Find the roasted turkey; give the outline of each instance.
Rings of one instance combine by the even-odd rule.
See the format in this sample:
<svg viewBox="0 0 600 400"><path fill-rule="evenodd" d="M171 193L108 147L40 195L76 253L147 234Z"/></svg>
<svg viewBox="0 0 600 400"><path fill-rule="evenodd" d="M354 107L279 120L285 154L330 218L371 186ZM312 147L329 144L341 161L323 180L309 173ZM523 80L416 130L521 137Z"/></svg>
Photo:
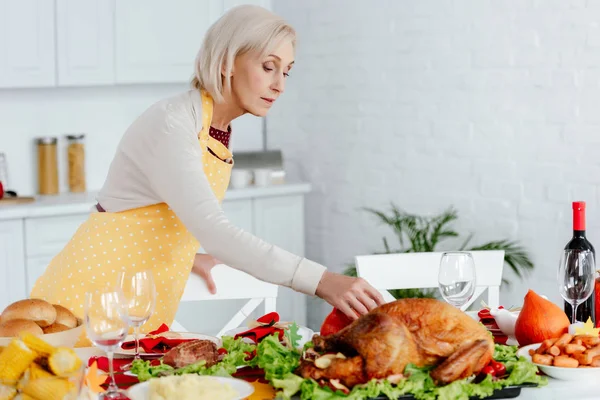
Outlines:
<svg viewBox="0 0 600 400"><path fill-rule="evenodd" d="M322 368L317 367L314 362L303 359L297 371L302 377L318 380L338 380L348 388L375 379L382 379L402 374L409 363L419 366L436 366L431 372L432 378L439 384L446 384L479 372L493 359L494 343L491 336L483 326L460 310L446 303L433 299L401 299L378 307L338 332L327 336L314 336L313 341L315 350L320 353L342 353L346 358L333 358L329 366Z"/></svg>

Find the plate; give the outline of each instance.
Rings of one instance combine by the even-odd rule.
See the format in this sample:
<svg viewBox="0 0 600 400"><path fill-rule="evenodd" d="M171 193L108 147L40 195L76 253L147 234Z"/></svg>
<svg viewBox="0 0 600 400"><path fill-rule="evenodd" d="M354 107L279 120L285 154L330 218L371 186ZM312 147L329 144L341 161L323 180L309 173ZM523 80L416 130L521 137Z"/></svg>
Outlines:
<svg viewBox="0 0 600 400"><path fill-rule="evenodd" d="M542 372L551 377L559 380L570 381L592 381L600 379L600 368L596 367L582 368L569 368L540 365L542 364L533 363L531 356L529 354L529 349L537 349L542 343L538 343L522 347L522 348L517 351L517 355L525 357L539 368Z"/></svg>
<svg viewBox="0 0 600 400"><path fill-rule="evenodd" d="M298 326L298 332L301 337L298 343L298 348L303 348L304 344L312 340L315 333L314 331L306 327L302 326ZM234 337L236 334L241 333L250 329L251 328L245 327L238 327L225 332L222 336L230 336ZM254 344L254 342L247 338L242 339L247 343Z"/></svg>
<svg viewBox="0 0 600 400"><path fill-rule="evenodd" d="M222 347L222 342L219 338L205 334L188 332L171 332L179 334L182 339L190 339L209 340L214 342L218 347ZM113 353L116 355L135 356L135 349L125 350L120 347ZM144 357L162 357L165 353L146 353L140 345L140 355ZM131 341L135 340L133 335L128 335L124 342Z"/></svg>
<svg viewBox="0 0 600 400"><path fill-rule="evenodd" d="M197 376L195 377L206 379L213 379L230 385L237 392L238 396L235 400L241 400L246 398L253 394L254 390L254 387L246 381L239 379L223 377L205 376ZM127 396L132 400L150 400L149 385L149 381L148 381L131 386L127 391ZM153 378L157 380L162 378Z"/></svg>

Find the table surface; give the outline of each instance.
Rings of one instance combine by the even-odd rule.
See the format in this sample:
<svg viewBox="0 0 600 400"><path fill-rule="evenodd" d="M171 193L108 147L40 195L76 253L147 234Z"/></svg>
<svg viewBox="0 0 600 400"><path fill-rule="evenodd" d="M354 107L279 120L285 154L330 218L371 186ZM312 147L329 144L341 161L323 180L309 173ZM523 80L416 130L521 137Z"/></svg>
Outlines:
<svg viewBox="0 0 600 400"><path fill-rule="evenodd" d="M596 400L600 399L600 385L596 382L578 382L562 381L551 378L548 378L548 385L541 388L526 388L522 389L521 394L517 399L522 400L569 400L573 399L580 400ZM82 359L87 361L91 356L101 356L106 354L101 349L94 347L88 347L84 348L76 348L75 351Z"/></svg>

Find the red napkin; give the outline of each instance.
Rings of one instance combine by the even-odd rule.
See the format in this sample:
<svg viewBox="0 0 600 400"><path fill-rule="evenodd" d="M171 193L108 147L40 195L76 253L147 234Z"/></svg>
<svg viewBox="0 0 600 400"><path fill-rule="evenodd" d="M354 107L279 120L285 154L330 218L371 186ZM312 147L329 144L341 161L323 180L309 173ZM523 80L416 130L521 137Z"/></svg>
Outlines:
<svg viewBox="0 0 600 400"><path fill-rule="evenodd" d="M503 344L503 345L507 343L508 337L501 332L495 320L491 314L490 315L489 309L483 309L478 312L478 316L481 322L492 334L494 338L494 342L498 344ZM503 306L498 307L503 309Z"/></svg>
<svg viewBox="0 0 600 400"><path fill-rule="evenodd" d="M157 330L149 332L146 337L139 340L140 347L147 353L162 354L167 352L179 344L190 341L195 339L166 338L161 336L153 336L169 331L169 327L165 324L162 324ZM120 346L125 350L131 350L135 349L135 341L129 341L124 343Z"/></svg>
<svg viewBox="0 0 600 400"><path fill-rule="evenodd" d="M262 325L237 334L236 334L234 338L235 339L242 337L251 339L255 344L259 342L265 337L277 333L280 340L283 340L284 334L283 329L279 328L275 328L274 326L279 320L279 315L275 312L270 312L256 320Z"/></svg>
<svg viewBox="0 0 600 400"><path fill-rule="evenodd" d="M121 367L132 362L132 358L121 358L117 359L113 359L113 368L116 385L120 388L125 389L139 382L138 378L130 375L126 375L121 371ZM101 356L103 357L91 357L88 362L88 366L92 366L93 362L97 362L98 369L108 373L109 371L108 357ZM152 365L157 365L161 362L158 360L151 361ZM107 377L107 381L101 386L106 389L109 383Z"/></svg>

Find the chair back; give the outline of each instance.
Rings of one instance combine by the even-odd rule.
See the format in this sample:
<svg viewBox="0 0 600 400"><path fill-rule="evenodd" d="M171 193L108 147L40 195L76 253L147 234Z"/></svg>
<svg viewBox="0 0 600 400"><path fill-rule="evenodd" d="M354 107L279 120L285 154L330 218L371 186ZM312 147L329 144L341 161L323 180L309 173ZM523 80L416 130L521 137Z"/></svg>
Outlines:
<svg viewBox="0 0 600 400"><path fill-rule="evenodd" d="M355 256L357 274L379 290L387 301L394 301L393 297L387 290L395 289L438 288L438 273L441 259L443 252L425 252L421 253L402 253ZM499 307L499 289L502 282L502 275L504 263L504 250L499 250L471 251L476 271L476 286L475 293L471 300L461 308L465 310L487 290L487 304L491 307Z"/></svg>
<svg viewBox="0 0 600 400"><path fill-rule="evenodd" d="M223 300L249 299L244 305L225 325L216 336L221 336L227 331L239 327L263 301L265 314L276 310L276 300L279 286L261 281L244 272L232 268L225 265L217 265L212 270L212 275L217 287L217 294L211 294L203 280L197 274L190 274L180 302L214 301ZM172 325L173 331L187 331L184 327L175 320Z"/></svg>

